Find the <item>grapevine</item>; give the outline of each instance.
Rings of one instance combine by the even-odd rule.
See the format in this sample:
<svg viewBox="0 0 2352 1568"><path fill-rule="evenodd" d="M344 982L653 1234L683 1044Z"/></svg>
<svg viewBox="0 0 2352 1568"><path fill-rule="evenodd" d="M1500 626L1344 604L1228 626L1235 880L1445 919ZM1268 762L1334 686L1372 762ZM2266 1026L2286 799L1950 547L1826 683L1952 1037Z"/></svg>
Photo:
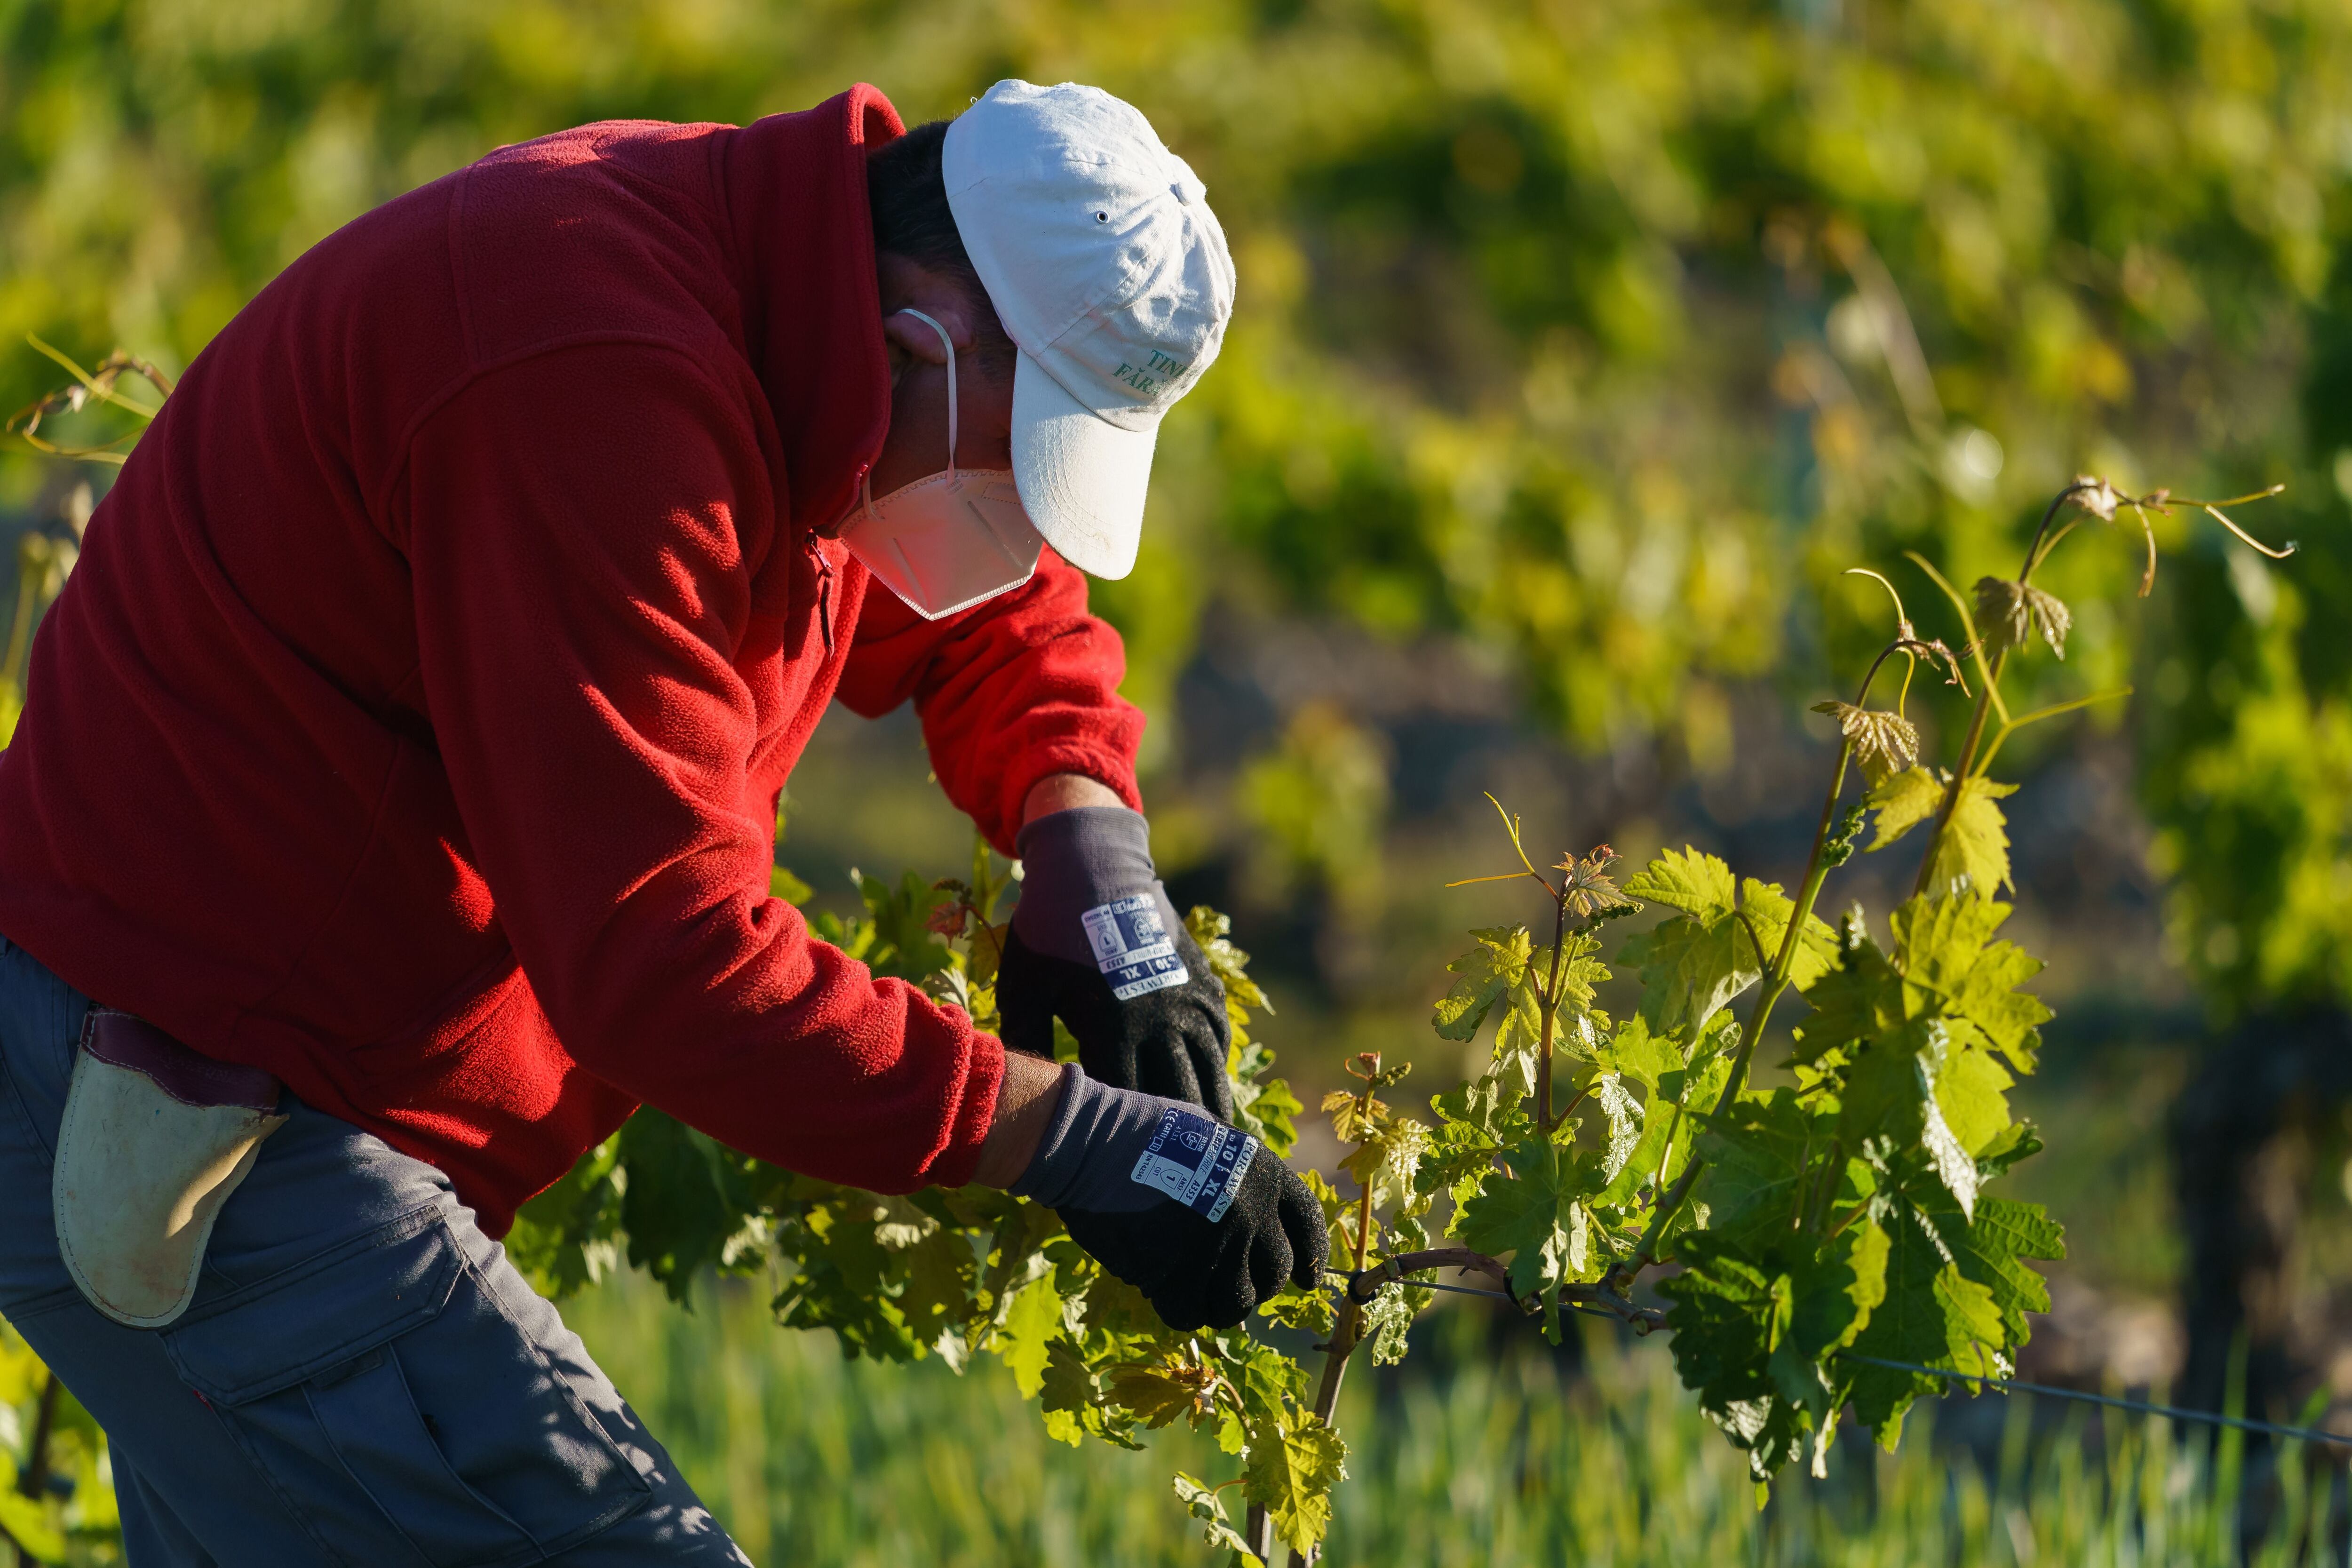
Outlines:
<svg viewBox="0 0 2352 1568"><path fill-rule="evenodd" d="M2011 911L2004 784L1989 772L2010 736L2120 690L2013 713L2002 683L2035 644L2062 658L2072 613L2032 577L2079 522L2194 506L2240 531L2217 503L2123 492L2086 478L2053 500L2016 579L1983 578L1968 599L1916 556L1958 621L1958 643L1920 635L1889 578L1895 628L1848 700L1818 703L1839 734L1811 854L1793 893L1693 848L1668 849L1628 875L1608 845L1538 866L1517 819L1496 803L1514 868L1460 882L1524 882L1541 912L1533 922L1474 930L1431 1016L1441 1040L1489 1043L1481 1072L1430 1098L1428 1119L1390 1104L1412 1068L1364 1052L1320 1108L1347 1150L1334 1181L1306 1171L1330 1227L1333 1269L1320 1290L1289 1289L1260 1308L1261 1321L1318 1336L1316 1373L1248 1331L1177 1334L1073 1245L1050 1213L984 1188L884 1199L761 1167L648 1111L526 1213L516 1247L554 1285L577 1283L584 1249L626 1233L633 1257L681 1291L698 1268L779 1269L779 1321L834 1331L852 1355L1002 1359L1056 1437L1138 1446L1139 1434L1180 1420L1213 1431L1239 1473L1222 1483L1179 1474L1173 1488L1209 1545L1245 1563L1314 1561L1347 1454L1333 1416L1355 1352L1396 1363L1444 1268L1495 1283L1558 1342L1565 1310L1670 1332L1677 1373L1766 1486L1792 1462L1822 1475L1843 1411L1891 1447L1913 1403L1946 1381L1889 1363L2005 1377L2049 1297L2032 1263L2063 1257L2062 1229L2041 1207L1998 1194L1998 1179L2042 1146L2007 1094L2034 1067L2048 1008L2024 987L2043 966L2000 932ZM966 879L861 879L862 918L814 917L818 933L991 1024L1004 875L983 847ZM1226 987L1235 1037L1229 1068L1243 1125L1286 1155L1299 1108L1251 1026L1268 1009L1219 914L1196 908L1189 923ZM1830 923L1816 913L1830 878L1858 851L1881 851L1924 829L1916 886L1877 921L1857 903ZM1974 703L1948 768L1932 766L1906 701L1923 669ZM1793 992L1810 1005L1770 1086L1756 1071L1777 1009ZM1622 1018L1598 1005L1599 987L1621 971L1639 981L1639 1002ZM1666 917L1605 950L1612 924L1654 908Z"/></svg>

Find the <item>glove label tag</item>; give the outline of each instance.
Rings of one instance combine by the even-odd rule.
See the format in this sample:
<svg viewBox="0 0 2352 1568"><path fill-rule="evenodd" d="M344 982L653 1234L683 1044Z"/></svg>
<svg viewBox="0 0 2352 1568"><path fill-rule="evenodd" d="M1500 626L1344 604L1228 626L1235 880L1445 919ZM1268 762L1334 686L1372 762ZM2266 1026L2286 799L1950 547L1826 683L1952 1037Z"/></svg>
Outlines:
<svg viewBox="0 0 2352 1568"><path fill-rule="evenodd" d="M1165 988L1184 984L1191 978L1161 919L1156 899L1149 892L1121 898L1087 910L1081 920L1100 973L1108 979L1114 997L1123 1002Z"/></svg>
<svg viewBox="0 0 2352 1568"><path fill-rule="evenodd" d="M1164 1111L1157 1131L1132 1171L1133 1181L1163 1193L1213 1223L1222 1220L1260 1147L1257 1139L1181 1107L1171 1106Z"/></svg>

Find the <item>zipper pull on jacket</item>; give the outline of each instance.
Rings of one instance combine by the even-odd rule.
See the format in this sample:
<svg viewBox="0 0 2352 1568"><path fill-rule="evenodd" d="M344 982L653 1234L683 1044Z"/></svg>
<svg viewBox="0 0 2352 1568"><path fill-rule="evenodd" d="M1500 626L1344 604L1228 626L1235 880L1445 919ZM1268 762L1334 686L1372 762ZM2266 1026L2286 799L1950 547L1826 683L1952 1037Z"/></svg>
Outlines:
<svg viewBox="0 0 2352 1568"><path fill-rule="evenodd" d="M804 535L804 547L816 570L818 589L816 614L824 647L829 656L835 647L832 620L831 596L835 574L834 567L823 550L820 539L813 531Z"/></svg>

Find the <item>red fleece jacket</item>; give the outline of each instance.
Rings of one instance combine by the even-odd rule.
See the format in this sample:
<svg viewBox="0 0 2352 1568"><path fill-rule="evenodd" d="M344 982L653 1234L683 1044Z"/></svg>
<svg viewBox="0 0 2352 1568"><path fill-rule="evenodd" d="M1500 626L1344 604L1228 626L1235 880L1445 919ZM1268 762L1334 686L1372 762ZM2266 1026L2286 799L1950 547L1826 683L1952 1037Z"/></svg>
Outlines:
<svg viewBox="0 0 2352 1568"><path fill-rule="evenodd" d="M1032 584L943 623L917 618L816 529L842 516L885 437L889 397L862 158L901 129L887 100L862 86L813 110L734 126L601 123L501 151L353 222L289 268L200 354L91 521L80 565L39 632L22 726L0 761L0 930L89 995L146 1017L207 1055L268 1068L303 1099L440 1166L492 1231L646 1100L742 1150L797 1170L887 1191L968 1179L993 1114L1003 1049L958 1013L812 939L799 912L767 895L778 793L830 699L871 716L914 700L946 794L1008 851L1029 786L1062 771L1092 775L1132 800L1140 716L1115 695L1124 667L1117 635L1086 613L1083 578L1049 554Z"/></svg>

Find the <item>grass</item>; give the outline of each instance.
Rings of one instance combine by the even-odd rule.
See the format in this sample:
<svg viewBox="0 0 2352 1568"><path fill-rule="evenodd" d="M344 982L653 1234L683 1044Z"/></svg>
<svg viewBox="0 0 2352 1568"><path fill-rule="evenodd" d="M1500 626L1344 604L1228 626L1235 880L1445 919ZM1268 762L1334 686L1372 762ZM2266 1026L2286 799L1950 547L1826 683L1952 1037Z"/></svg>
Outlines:
<svg viewBox="0 0 2352 1568"><path fill-rule="evenodd" d="M1950 1427L1988 1430L1986 1449L1931 1443L1925 1412L1892 1457L1842 1440L1827 1480L1785 1479L1760 1512L1743 1462L1677 1388L1664 1348L1594 1339L1586 1375L1567 1378L1536 1342L1490 1341L1477 1314L1457 1311L1421 1331L1445 1340L1427 1360L1443 1373L1354 1379L1339 1415L1353 1447L1327 1557L1333 1564L1461 1568L1588 1563L1631 1568L1727 1564L1985 1568L2166 1568L2230 1564L2243 1450L2231 1439L2212 1453L2161 1423L2122 1417L2042 1422L2021 1399L1988 1424L1979 1406ZM906 1564L1213 1564L1167 1487L1173 1468L1223 1480L1234 1464L1190 1432L1160 1433L1151 1454L1055 1445L989 1357L961 1379L937 1362L900 1368L843 1361L825 1339L772 1329L753 1292L718 1290L686 1315L635 1278L614 1280L568 1305L565 1313L755 1562L848 1568ZM2271 1531L2244 1560L2262 1568L2346 1561L2342 1546L2326 1547L2304 1456L2290 1448L2267 1491Z"/></svg>

